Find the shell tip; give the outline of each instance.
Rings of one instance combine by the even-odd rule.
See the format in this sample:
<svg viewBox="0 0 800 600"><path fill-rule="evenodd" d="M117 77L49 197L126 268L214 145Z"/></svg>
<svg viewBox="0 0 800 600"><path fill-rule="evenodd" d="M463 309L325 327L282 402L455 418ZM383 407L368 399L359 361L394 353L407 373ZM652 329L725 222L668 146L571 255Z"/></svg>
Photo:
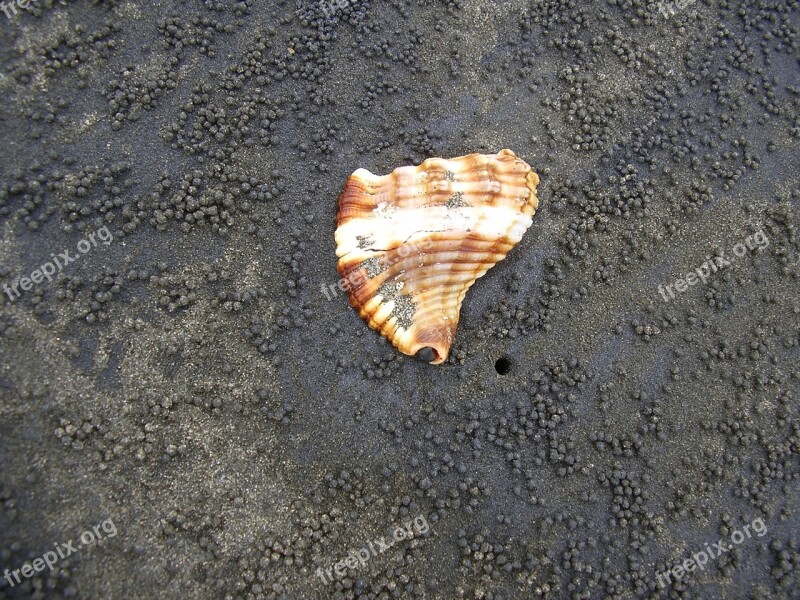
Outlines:
<svg viewBox="0 0 800 600"><path fill-rule="evenodd" d="M436 349L430 346L425 346L415 353L415 358L423 362L431 363L438 364L433 362L439 360L440 356Z"/></svg>

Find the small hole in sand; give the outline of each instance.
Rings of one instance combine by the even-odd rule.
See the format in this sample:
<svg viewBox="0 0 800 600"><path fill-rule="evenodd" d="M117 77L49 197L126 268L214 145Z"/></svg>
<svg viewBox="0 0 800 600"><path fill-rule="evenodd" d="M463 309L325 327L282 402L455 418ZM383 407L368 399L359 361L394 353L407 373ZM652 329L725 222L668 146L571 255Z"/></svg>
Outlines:
<svg viewBox="0 0 800 600"><path fill-rule="evenodd" d="M504 356L498 359L495 364L495 368L497 373L501 375L505 375L509 373L512 369L513 363L510 358Z"/></svg>

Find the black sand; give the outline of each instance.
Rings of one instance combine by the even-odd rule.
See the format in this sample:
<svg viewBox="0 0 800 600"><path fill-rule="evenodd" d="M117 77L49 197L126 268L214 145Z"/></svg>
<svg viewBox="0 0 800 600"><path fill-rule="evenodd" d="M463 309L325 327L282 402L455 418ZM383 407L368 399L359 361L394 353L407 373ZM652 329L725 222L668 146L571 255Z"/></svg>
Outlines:
<svg viewBox="0 0 800 600"><path fill-rule="evenodd" d="M3 157L0 168L0 285L0 391L0 598L800 598L800 424L800 284L798 274L800 187L800 7L796 1L436 1L264 2L226 0L146 2L39 0L0 17L0 117ZM541 206L526 237L466 296L452 358L438 368L403 357L365 325L341 294L327 300L320 288L337 281L333 235L337 196L347 176L359 166L381 174L431 156L449 157L510 148L539 172ZM406 522L411 533L387 549L377 542ZM52 262L66 251L76 259L59 269Z"/></svg>

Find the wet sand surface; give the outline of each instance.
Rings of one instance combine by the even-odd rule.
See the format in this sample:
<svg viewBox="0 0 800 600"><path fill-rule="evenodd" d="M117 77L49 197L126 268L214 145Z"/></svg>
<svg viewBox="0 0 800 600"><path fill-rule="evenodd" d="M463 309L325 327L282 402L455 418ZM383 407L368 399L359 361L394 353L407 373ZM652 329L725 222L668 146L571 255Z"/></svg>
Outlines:
<svg viewBox="0 0 800 600"><path fill-rule="evenodd" d="M470 0L272 2L221 0L154 2L42 1L0 5L0 287L0 599L33 598L586 598L799 598L800 495L800 237L800 8L797 2L511 0L500 4ZM509 147L539 173L539 209L521 243L468 291L449 361L436 367L402 355L367 326L338 291L334 236L337 198L348 175L361 166L379 175L430 158L496 151Z"/></svg>

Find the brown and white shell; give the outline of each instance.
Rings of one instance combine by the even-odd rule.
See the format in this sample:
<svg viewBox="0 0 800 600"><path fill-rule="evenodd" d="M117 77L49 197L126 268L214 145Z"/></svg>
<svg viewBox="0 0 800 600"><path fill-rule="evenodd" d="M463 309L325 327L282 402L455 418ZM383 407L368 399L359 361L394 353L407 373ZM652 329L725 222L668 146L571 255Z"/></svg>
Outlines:
<svg viewBox="0 0 800 600"><path fill-rule="evenodd" d="M506 148L495 155L473 154L452 159L430 158L418 166L399 167L387 176L377 176L364 169L358 169L349 177L339 198L336 235L338 270L350 302L371 327L386 337L404 354L415 355L433 364L440 364L447 359L455 334L462 302L469 287L506 255L520 240L529 227L538 204L536 193L539 178L528 164Z"/></svg>

